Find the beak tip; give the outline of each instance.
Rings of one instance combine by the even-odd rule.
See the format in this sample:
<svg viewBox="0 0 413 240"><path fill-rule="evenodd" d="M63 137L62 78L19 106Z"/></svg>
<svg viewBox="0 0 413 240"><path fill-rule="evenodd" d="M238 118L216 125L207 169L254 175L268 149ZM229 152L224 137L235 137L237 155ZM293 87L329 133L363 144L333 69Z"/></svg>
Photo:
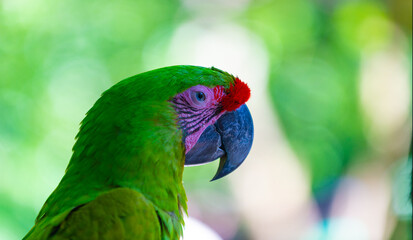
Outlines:
<svg viewBox="0 0 413 240"><path fill-rule="evenodd" d="M220 174L223 172L217 172L214 177L209 181L212 182L221 178L227 175L228 174Z"/></svg>
<svg viewBox="0 0 413 240"><path fill-rule="evenodd" d="M220 158L220 161L218 169L214 177L210 180L211 182L219 179L224 177L228 175L237 169L242 163L245 159L246 157L247 156L238 158L239 157L234 158L238 160L234 160L231 156L229 156L226 154Z"/></svg>
<svg viewBox="0 0 413 240"><path fill-rule="evenodd" d="M218 173L209 181L211 182L215 181L227 175L228 174L218 174Z"/></svg>
<svg viewBox="0 0 413 240"><path fill-rule="evenodd" d="M220 173L218 173L209 181L212 182L219 179L224 177L230 173L225 173L224 175L221 171Z"/></svg>

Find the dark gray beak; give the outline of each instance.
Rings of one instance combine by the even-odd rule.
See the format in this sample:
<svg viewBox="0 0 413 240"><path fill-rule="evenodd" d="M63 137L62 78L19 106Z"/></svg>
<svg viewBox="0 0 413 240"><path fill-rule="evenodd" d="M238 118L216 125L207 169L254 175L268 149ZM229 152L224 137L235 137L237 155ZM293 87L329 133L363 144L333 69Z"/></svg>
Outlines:
<svg viewBox="0 0 413 240"><path fill-rule="evenodd" d="M224 177L240 166L247 156L252 146L254 131L252 117L246 105L244 103L241 107L234 111L225 113L219 118L215 124L206 128L193 148L186 154L185 165L197 165L211 162L219 158L220 158L220 163L216 174L211 181Z"/></svg>

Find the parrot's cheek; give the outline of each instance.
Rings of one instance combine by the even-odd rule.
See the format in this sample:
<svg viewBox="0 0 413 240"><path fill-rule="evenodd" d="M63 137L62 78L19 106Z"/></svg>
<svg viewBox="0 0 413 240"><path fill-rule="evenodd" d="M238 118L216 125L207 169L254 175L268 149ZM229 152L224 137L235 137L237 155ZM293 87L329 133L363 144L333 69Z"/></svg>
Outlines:
<svg viewBox="0 0 413 240"><path fill-rule="evenodd" d="M239 166L240 166L247 156L251 148L253 140L253 123L251 115L246 105L244 103L241 107L234 111L223 114L214 125L209 125L202 134L197 142L187 154L185 160L185 165L198 165L208 163L220 158L220 162L218 170L212 181L225 176L235 170Z"/></svg>

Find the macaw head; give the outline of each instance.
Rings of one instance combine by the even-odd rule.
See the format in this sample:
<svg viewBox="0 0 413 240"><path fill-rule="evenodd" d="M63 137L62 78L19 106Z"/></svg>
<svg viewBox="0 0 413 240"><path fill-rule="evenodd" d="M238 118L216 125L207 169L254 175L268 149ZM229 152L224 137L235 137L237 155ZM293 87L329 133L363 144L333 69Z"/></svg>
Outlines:
<svg viewBox="0 0 413 240"><path fill-rule="evenodd" d="M161 68L139 74L123 80L108 89L89 111L82 123L73 151L72 159L69 164L68 169L83 169L100 173L110 170L112 176L128 178L124 182L132 181L139 182L149 173L143 169L157 169L165 174L169 169L182 164L189 165L196 165L210 162L220 158L219 168L213 180L223 177L237 168L246 158L250 150L253 139L253 125L251 116L245 102L250 98L250 88L239 79L219 69L180 65ZM139 173L124 174L127 169L136 169ZM130 160L140 159L138 164ZM175 158L179 161L169 161Z"/></svg>
<svg viewBox="0 0 413 240"><path fill-rule="evenodd" d="M185 165L197 165L207 163L215 160L219 158L220 162L218 170L212 181L225 176L235 170L246 158L251 148L253 139L253 124L251 115L245 103L250 98L250 90L247 84L223 71L213 68L212 70L223 74L229 82L227 87L220 85L214 86L196 85L189 88L183 92L176 95L172 100L173 106L177 113L178 117L178 124L182 131L183 136L182 140L185 147Z"/></svg>

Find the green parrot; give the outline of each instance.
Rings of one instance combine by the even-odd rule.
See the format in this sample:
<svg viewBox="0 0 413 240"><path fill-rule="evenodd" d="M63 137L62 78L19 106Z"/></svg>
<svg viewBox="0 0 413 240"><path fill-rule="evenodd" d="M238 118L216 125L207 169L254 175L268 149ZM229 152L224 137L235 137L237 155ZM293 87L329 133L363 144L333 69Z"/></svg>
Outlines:
<svg viewBox="0 0 413 240"><path fill-rule="evenodd" d="M187 211L186 196L182 182L183 166L208 163L219 158L220 162L217 173L212 180L219 179L236 169L246 158L252 145L253 135L253 121L245 103L250 97L250 88L239 79L219 69L194 66L171 66L150 71L136 75L119 82L103 93L86 115L77 134L72 156L62 179L57 187L49 197L37 216L34 226L23 239L118 239L179 239L183 232L183 213Z"/></svg>

